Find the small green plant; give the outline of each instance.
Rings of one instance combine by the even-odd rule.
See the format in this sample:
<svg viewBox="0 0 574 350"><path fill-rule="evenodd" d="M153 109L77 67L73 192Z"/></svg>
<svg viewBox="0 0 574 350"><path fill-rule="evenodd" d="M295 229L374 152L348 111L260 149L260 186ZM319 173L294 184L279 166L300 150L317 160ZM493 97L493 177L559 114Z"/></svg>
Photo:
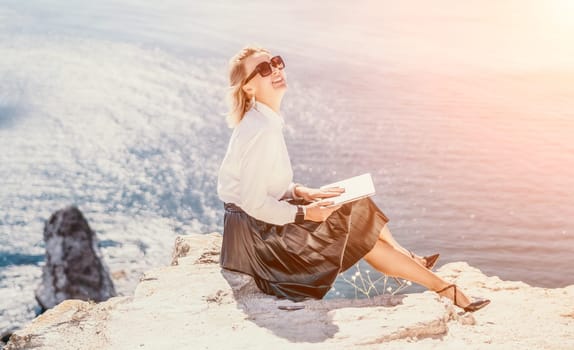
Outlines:
<svg viewBox="0 0 574 350"><path fill-rule="evenodd" d="M395 295L413 284L409 281L397 278L393 278L396 283L396 287L394 289L389 282L389 276L382 275L374 280L371 276L371 272L368 268L363 272L358 263L353 266L355 272L350 279L344 274L341 276L344 281L354 287L355 299L359 298L359 294L370 299L372 297L378 295L385 295L383 294Z"/></svg>

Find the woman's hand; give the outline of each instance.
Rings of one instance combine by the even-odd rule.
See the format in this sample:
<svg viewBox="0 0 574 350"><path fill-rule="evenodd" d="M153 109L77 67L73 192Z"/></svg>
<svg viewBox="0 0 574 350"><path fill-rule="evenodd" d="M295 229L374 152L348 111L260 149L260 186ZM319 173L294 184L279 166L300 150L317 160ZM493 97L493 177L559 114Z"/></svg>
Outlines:
<svg viewBox="0 0 574 350"><path fill-rule="evenodd" d="M339 209L341 205L329 207L335 203L332 201L324 200L322 201L318 201L305 206L306 213L305 214L305 220L309 220L317 222L321 222L326 220L333 212Z"/></svg>
<svg viewBox="0 0 574 350"><path fill-rule="evenodd" d="M307 201L313 202L321 199L335 197L340 195L345 192L345 189L341 187L333 187L317 189L313 188L309 188L304 186L297 185L294 190L296 196L302 198Z"/></svg>

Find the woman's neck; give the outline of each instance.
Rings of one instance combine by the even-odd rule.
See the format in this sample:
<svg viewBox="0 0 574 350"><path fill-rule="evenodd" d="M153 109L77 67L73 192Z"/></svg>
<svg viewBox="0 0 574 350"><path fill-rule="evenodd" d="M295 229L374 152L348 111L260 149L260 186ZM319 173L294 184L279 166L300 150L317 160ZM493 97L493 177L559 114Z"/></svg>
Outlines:
<svg viewBox="0 0 574 350"><path fill-rule="evenodd" d="M257 99L257 101L264 104L274 111L275 113L280 114L281 101L282 99L280 98L278 99L269 100L263 99Z"/></svg>

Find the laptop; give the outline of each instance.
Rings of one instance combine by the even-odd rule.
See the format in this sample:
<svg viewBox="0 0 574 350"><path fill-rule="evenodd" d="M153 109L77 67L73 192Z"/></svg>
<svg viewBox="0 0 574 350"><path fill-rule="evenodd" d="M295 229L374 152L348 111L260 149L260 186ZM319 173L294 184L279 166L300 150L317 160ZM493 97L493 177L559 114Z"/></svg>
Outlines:
<svg viewBox="0 0 574 350"><path fill-rule="evenodd" d="M366 173L358 176L353 177L322 186L321 189L332 187L341 187L345 189L345 192L338 196L329 198L322 199L332 201L335 203L328 207L336 206L351 202L374 195L375 193L375 188L370 173Z"/></svg>

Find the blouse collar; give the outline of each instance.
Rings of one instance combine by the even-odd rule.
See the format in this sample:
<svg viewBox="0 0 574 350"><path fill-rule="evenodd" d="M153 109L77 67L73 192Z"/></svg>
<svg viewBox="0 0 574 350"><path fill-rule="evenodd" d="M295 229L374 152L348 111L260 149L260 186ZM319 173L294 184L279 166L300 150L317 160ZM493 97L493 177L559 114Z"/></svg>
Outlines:
<svg viewBox="0 0 574 350"><path fill-rule="evenodd" d="M255 101L254 109L261 113L262 114L276 125L282 128L285 124L284 119L281 114L279 114L274 111L268 106L258 101Z"/></svg>

